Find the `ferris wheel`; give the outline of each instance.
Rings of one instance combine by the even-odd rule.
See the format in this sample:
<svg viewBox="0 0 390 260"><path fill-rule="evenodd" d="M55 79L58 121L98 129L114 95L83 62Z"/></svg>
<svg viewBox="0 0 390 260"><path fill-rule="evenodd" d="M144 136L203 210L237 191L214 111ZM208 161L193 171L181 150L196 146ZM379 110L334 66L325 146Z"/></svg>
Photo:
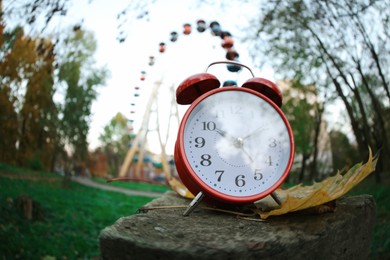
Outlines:
<svg viewBox="0 0 390 260"><path fill-rule="evenodd" d="M140 125L130 145L119 172L119 178L123 178L143 181L154 182L162 180L172 185L172 182L176 183L176 171L174 165L173 155L167 153L167 144L170 139L176 139L177 130L179 125L179 109L176 102L176 85L164 83L164 76L152 83L148 82L152 69L165 53L168 48L183 37L190 37L194 34L205 34L208 30L210 36L220 40L220 44L219 48L224 51L225 55L224 59L234 62L226 64L226 70L230 73L239 73L242 68L234 63L239 61L239 53L234 47L234 40L232 35L229 31L223 30L220 24L216 21L212 21L208 23L202 19L196 21L196 30L193 30L191 23L184 23L182 32L172 31L169 35L169 41L161 41L156 44L156 51L158 51L158 55L150 55L147 60L147 68L141 69L139 81L139 85L135 86L134 100L140 99L142 89L147 88L149 91L147 102L137 106L143 105L144 110ZM152 145L160 147L160 152L156 154L150 151L150 137L153 133L156 136ZM230 79L223 82L223 86L229 86L237 84L235 80ZM131 102L131 115L137 114L136 110L137 102ZM134 122L134 118L129 118L129 128L132 129ZM163 105L159 102L160 98L164 99Z"/></svg>

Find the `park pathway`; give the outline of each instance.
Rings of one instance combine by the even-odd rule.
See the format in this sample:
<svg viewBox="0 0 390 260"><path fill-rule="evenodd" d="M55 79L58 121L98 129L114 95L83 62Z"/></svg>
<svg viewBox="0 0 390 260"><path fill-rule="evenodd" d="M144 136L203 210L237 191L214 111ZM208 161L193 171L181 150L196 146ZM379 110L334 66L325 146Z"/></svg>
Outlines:
<svg viewBox="0 0 390 260"><path fill-rule="evenodd" d="M84 185L101 189L111 191L122 193L127 195L136 196L141 196L153 198L159 197L163 195L163 193L157 192L148 191L132 190L127 189L107 184L103 184L92 181L89 177L72 176L72 181L74 181Z"/></svg>

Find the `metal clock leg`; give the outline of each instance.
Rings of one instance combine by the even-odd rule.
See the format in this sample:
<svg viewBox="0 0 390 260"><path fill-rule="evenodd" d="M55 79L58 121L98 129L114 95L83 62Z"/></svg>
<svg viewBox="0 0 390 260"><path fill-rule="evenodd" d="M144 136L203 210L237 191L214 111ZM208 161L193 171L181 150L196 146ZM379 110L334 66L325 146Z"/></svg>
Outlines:
<svg viewBox="0 0 390 260"><path fill-rule="evenodd" d="M282 203L280 198L275 191L270 194L274 201L275 201L280 207Z"/></svg>
<svg viewBox="0 0 390 260"><path fill-rule="evenodd" d="M183 216L188 216L198 205L202 200L204 196L205 195L201 192L199 192L191 202L188 207L183 214Z"/></svg>

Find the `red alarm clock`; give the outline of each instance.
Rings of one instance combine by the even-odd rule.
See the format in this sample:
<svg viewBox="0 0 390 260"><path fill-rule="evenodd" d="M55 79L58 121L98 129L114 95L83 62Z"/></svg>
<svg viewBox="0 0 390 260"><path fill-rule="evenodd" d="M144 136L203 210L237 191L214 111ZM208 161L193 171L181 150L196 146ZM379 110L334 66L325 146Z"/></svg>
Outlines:
<svg viewBox="0 0 390 260"><path fill-rule="evenodd" d="M176 96L178 104L191 104L180 123L174 154L177 171L184 185L196 196L183 215L188 215L204 197L208 204L248 204L259 200L269 195L275 195L274 191L281 185L288 175L293 164L295 147L292 130L286 117L280 108L282 104L282 96L280 91L274 83L262 78L251 78L240 87L220 87L220 83L216 77L207 73L207 69L214 64L225 63L245 67L253 74L247 66L236 62L224 61L211 63L204 73L198 74L188 78L181 83L176 92Z"/></svg>

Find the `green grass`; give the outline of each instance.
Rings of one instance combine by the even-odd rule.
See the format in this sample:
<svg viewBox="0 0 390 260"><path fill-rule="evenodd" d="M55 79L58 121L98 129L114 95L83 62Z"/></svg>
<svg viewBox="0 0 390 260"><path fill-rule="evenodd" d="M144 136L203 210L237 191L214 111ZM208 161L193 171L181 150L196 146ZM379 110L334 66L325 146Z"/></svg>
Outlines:
<svg viewBox="0 0 390 260"><path fill-rule="evenodd" d="M137 209L153 199L144 197L133 196L131 197L117 193L90 188L71 182L68 188L63 188L62 178L54 174L43 173L0 165L0 173L6 173L17 178L5 177L0 177L0 259L40 259L50 256L60 259L91 259L99 257L99 250L98 239L100 231L105 227L114 223L118 218L136 213ZM19 199L22 195L29 196L40 205L41 213L39 218L31 221L24 218ZM21 179L20 176L28 176L28 179Z"/></svg>
<svg viewBox="0 0 390 260"><path fill-rule="evenodd" d="M160 184L153 184L140 182L128 181L122 182L124 181L114 181L109 183L108 184L106 179L102 178L93 178L93 180L99 183L101 183L115 186L134 190L152 191L155 192L165 192L171 189L170 188L170 187Z"/></svg>
<svg viewBox="0 0 390 260"><path fill-rule="evenodd" d="M142 197L131 197L117 193L100 190L83 186L73 182L68 188L63 188L62 178L55 174L33 171L0 164L0 174L6 173L12 177L0 177L0 259L41 259L47 256L52 256L58 259L98 259L99 255L98 237L101 230L105 227L114 223L119 217L126 216L136 213L137 209L153 199ZM377 218L371 245L371 259L390 259L390 193L389 178L381 184L375 183L372 175L352 190L348 195L369 194L374 196L377 208ZM43 218L33 221L29 221L24 218L18 200L23 195L27 195L40 204ZM142 183L122 182L115 182L111 184L132 189L138 189L164 192L170 188L160 185L154 185ZM105 183L103 179L96 180ZM22 177L30 177L23 180Z"/></svg>

